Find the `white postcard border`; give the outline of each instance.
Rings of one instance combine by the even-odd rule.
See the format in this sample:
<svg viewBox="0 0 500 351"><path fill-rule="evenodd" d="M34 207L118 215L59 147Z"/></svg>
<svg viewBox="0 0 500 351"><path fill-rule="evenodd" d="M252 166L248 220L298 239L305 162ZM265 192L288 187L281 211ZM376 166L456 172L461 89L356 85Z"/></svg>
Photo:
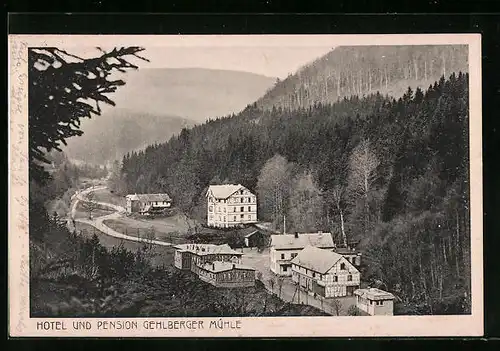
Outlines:
<svg viewBox="0 0 500 351"><path fill-rule="evenodd" d="M79 337L265 337L337 336L341 337L406 336L481 336L483 332L483 282L482 175L481 34L452 34L370 35L361 35L188 35L129 35L9 35L9 42L9 176L9 231L8 236L9 334L14 337L38 336ZM29 318L28 168L28 102L27 49L33 46L59 46L67 48L77 46L109 46L132 45L146 47L161 46L318 46L327 43L339 45L407 45L469 44L470 149L471 289L472 315L452 316L291 317L194 318ZM136 321L138 329L104 329L112 321L119 322ZM175 321L203 321L203 329L175 328ZM167 329L148 329L146 325L162 321ZM53 323L50 330L40 329L40 322ZM74 322L82 322L80 326L90 326L90 329L72 327Z"/></svg>

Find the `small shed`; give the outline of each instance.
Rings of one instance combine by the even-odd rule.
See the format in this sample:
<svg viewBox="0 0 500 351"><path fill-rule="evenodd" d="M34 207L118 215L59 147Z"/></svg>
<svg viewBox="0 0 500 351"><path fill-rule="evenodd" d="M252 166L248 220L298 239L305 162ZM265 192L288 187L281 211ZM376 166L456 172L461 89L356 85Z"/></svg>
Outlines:
<svg viewBox="0 0 500 351"><path fill-rule="evenodd" d="M266 236L264 233L257 229L251 229L253 230L245 235L244 236L245 247L261 247L265 246L266 240Z"/></svg>

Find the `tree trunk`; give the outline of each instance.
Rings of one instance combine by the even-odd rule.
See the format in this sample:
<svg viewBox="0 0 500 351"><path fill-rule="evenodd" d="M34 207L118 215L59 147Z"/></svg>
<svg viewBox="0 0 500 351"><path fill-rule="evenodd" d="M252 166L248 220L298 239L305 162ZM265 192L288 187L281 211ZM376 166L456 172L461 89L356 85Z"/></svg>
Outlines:
<svg viewBox="0 0 500 351"><path fill-rule="evenodd" d="M347 239L344 226L343 212L340 208L341 227L341 230L343 238L344 244L346 247L347 245Z"/></svg>

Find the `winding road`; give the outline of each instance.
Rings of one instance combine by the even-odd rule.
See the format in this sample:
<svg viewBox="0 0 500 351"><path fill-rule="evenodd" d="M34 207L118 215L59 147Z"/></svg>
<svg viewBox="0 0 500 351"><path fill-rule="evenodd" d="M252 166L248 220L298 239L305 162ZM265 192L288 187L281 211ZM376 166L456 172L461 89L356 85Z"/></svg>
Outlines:
<svg viewBox="0 0 500 351"><path fill-rule="evenodd" d="M105 190L107 186L94 186L96 187L91 187L74 194L72 198L72 204L70 214L67 223L68 229L72 232L75 228L74 223L76 222L88 224L94 227L105 234L116 238L139 242L147 242L145 243L166 246L172 246L172 243L164 242L166 241L152 240L128 235L118 232L104 224L104 220L114 219L118 219L126 213L126 209L120 206L114 204L102 202L94 201L96 204L113 209L116 211L108 215L101 216L93 219L75 218L77 206L79 202L88 202L86 196L93 191Z"/></svg>

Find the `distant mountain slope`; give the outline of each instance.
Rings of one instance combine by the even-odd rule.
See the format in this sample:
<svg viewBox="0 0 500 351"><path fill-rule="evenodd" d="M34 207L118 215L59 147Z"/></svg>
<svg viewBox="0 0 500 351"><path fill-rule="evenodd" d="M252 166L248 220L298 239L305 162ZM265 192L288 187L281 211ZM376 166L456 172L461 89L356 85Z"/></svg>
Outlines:
<svg viewBox="0 0 500 351"><path fill-rule="evenodd" d="M192 126L195 122L175 116L149 114L116 107L108 110L101 115L88 120L83 120L81 128L85 133L81 136L68 139L68 144L64 149L69 158L81 160L91 163L101 164L109 160L120 159L128 152L144 148L148 145L166 141L173 135L181 131L183 127Z"/></svg>
<svg viewBox="0 0 500 351"><path fill-rule="evenodd" d="M116 107L104 107L102 116L82 121L83 136L69 139L65 150L70 158L83 160L87 162L101 163L111 159L120 158L129 151L140 149L157 142L164 142L183 128L206 120L211 117L221 116L239 112L250 102L254 101L264 94L275 82L274 78L243 72L194 68L185 69L142 69L124 74L119 78L127 82L109 97L116 103Z"/></svg>
<svg viewBox="0 0 500 351"><path fill-rule="evenodd" d="M126 74L122 77L126 82L125 86L119 88L112 98L118 106L131 110L150 113L156 115L171 115L184 117L199 122L203 122L211 117L223 116L241 111L247 104L255 101L271 88L277 79L256 74L236 71L204 69L200 68L170 69L164 69L140 69Z"/></svg>
<svg viewBox="0 0 500 351"><path fill-rule="evenodd" d="M410 86L414 91L418 87L425 90L442 76L448 77L451 73L468 72L468 51L465 45L420 45L416 46L345 46L336 48L326 55L303 67L296 73L279 82L257 102L258 106L265 109L271 109L274 105L293 109L312 105L316 102L334 102L344 97L354 95L362 96L377 92L398 98L402 96Z"/></svg>

